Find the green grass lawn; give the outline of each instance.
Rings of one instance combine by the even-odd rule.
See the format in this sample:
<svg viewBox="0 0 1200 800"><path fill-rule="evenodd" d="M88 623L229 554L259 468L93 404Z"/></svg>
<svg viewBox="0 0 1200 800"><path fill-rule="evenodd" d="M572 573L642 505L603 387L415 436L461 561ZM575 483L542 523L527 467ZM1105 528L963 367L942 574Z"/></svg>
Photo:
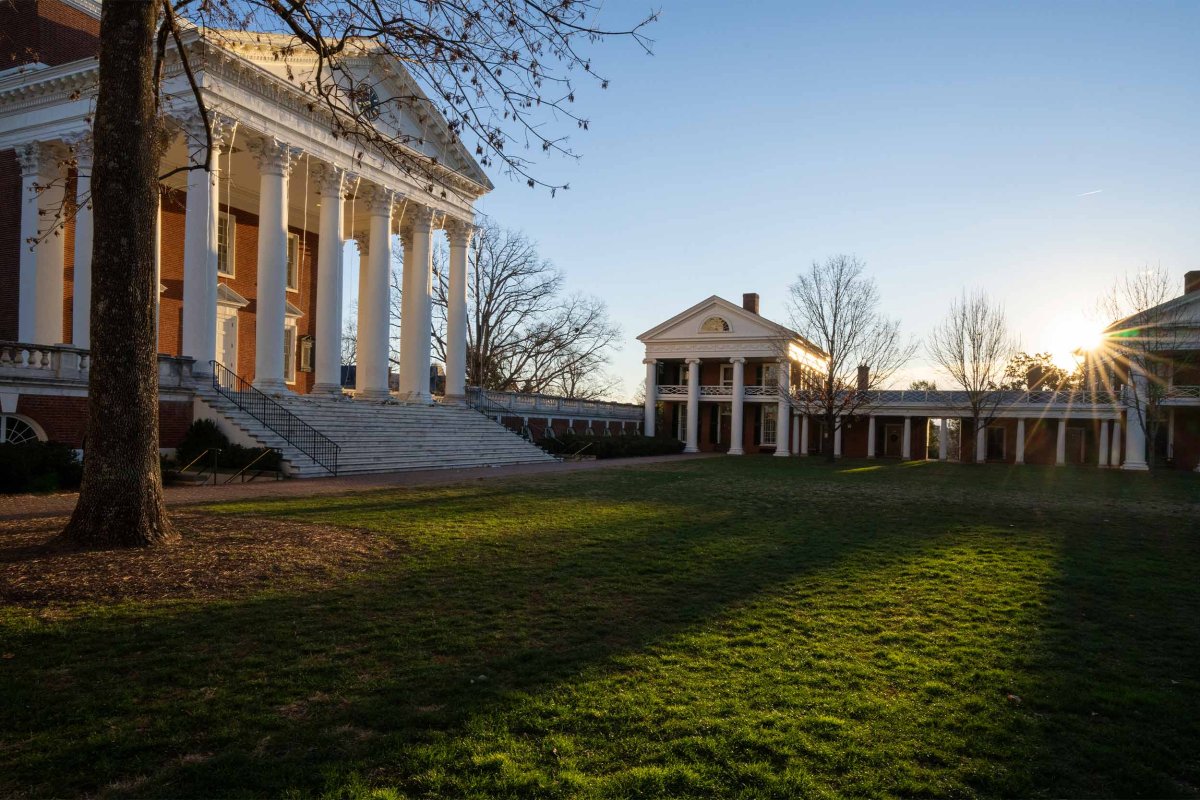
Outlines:
<svg viewBox="0 0 1200 800"><path fill-rule="evenodd" d="M747 456L350 496L221 505L212 512L243 515L250 536L258 514L354 527L399 545L365 571L335 583L217 600L98 603L0 609L0 795L511 797L780 797L892 796L1197 797L1200 789L1200 476L1069 469L842 463Z"/></svg>

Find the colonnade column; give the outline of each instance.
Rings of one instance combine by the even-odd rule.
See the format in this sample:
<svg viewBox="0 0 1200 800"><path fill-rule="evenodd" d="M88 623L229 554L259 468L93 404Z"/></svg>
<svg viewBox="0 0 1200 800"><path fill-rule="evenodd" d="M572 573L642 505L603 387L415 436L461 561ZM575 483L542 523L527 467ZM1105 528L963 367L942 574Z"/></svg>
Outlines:
<svg viewBox="0 0 1200 800"><path fill-rule="evenodd" d="M1025 448L1026 438L1025 421L1022 416L1017 419L1015 457L1015 464L1024 464Z"/></svg>
<svg viewBox="0 0 1200 800"><path fill-rule="evenodd" d="M977 424L975 458L976 463L985 463L987 456L986 433L986 425L981 422Z"/></svg>
<svg viewBox="0 0 1200 800"><path fill-rule="evenodd" d="M810 422L807 414L800 414L800 435L799 456L809 456L809 435Z"/></svg>
<svg viewBox="0 0 1200 800"><path fill-rule="evenodd" d="M1117 468L1121 466L1121 432L1122 430L1120 418L1113 421L1112 428L1112 433L1110 441L1110 458L1109 463L1111 467Z"/></svg>
<svg viewBox="0 0 1200 800"><path fill-rule="evenodd" d="M43 241L38 241L39 233L57 223L64 196L64 183L61 165L63 153L57 145L33 142L16 149L22 175L18 307L18 339L24 342L40 344L59 344L63 340L64 236L48 232Z"/></svg>
<svg viewBox="0 0 1200 800"><path fill-rule="evenodd" d="M837 415L834 422L835 428L833 436L833 454L835 458L841 458L842 454L842 423L841 416Z"/></svg>
<svg viewBox="0 0 1200 800"><path fill-rule="evenodd" d="M728 451L730 455L744 455L743 441L744 437L744 372L745 358L741 357L731 358L733 377L731 409L731 419L730 446Z"/></svg>
<svg viewBox="0 0 1200 800"><path fill-rule="evenodd" d="M1066 418L1058 418L1057 423L1056 456L1055 466L1062 466L1066 464L1065 451L1067 421Z"/></svg>
<svg viewBox="0 0 1200 800"><path fill-rule="evenodd" d="M911 416L905 416L903 428L903 438L901 451L901 456L903 460L911 460L912 455L911 450L911 439L912 437Z"/></svg>
<svg viewBox="0 0 1200 800"><path fill-rule="evenodd" d="M1098 458L1097 463L1099 467L1107 467L1109 462L1109 420L1101 420L1099 426Z"/></svg>
<svg viewBox="0 0 1200 800"><path fill-rule="evenodd" d="M217 229L219 210L219 175L217 158L220 151L221 129L213 122L211 143L203 119L197 116L184 121L184 128L188 151L195 153L195 168L188 170L185 218L182 354L195 360L193 370L198 374L210 374L210 362L217 358L216 345L218 264ZM286 252L285 248L284 279L286 285ZM207 161L209 169L198 168ZM286 189L283 204L286 212ZM256 361L256 382L258 374Z"/></svg>
<svg viewBox="0 0 1200 800"><path fill-rule="evenodd" d="M657 360L649 358L642 360L646 368L644 410L643 432L644 436L653 437L656 433L655 427L656 419L657 391Z"/></svg>
<svg viewBox="0 0 1200 800"><path fill-rule="evenodd" d="M873 459L876 457L876 420L875 415L870 414L868 418L867 451L867 459Z"/></svg>
<svg viewBox="0 0 1200 800"><path fill-rule="evenodd" d="M73 272L72 345L82 348L90 348L90 313L92 272L91 268L94 233L93 215L90 194L90 180L93 163L93 153L90 137L82 137L74 143L74 151L76 167L76 198Z"/></svg>
<svg viewBox="0 0 1200 800"><path fill-rule="evenodd" d="M407 213L411 215L411 246L406 246L403 267L403 282L399 391L402 398L409 402L430 403L429 379L431 326L432 317L431 304L431 243L433 211L426 207L418 206Z"/></svg>
<svg viewBox="0 0 1200 800"><path fill-rule="evenodd" d="M1122 469L1140 471L1149 469L1146 458L1146 433L1143 418L1146 407L1147 384L1146 377L1137 368L1131 368L1131 386L1126 390L1135 392L1135 401L1126 403L1126 414L1127 418L1126 429L1125 461Z"/></svg>
<svg viewBox="0 0 1200 800"><path fill-rule="evenodd" d="M778 365L778 378L779 400L777 414L777 423L775 456L786 457L790 455L790 423L791 413L790 390L790 362L786 359L781 359Z"/></svg>
<svg viewBox="0 0 1200 800"><path fill-rule="evenodd" d="M698 452L698 415L699 399L700 359L690 358L686 360L688 367L688 391L687 398L685 447L684 452L689 453Z"/></svg>
<svg viewBox="0 0 1200 800"><path fill-rule="evenodd" d="M449 242L449 266L446 355L446 378L445 401L455 403L463 403L466 399L467 315L467 286L468 252L474 226L455 219L448 228Z"/></svg>
<svg viewBox="0 0 1200 800"><path fill-rule="evenodd" d="M945 416L940 419L939 436L939 450L938 459L941 461L948 461L949 427L948 420Z"/></svg>
<svg viewBox="0 0 1200 800"><path fill-rule="evenodd" d="M321 200L319 219L317 264L314 377L313 392L341 395L341 349L343 285L343 243L345 170L326 164L316 176Z"/></svg>
<svg viewBox="0 0 1200 800"><path fill-rule="evenodd" d="M264 391L282 392L287 390L284 375L287 267L288 181L294 156L293 148L272 138L265 138L250 147L259 165L260 177L259 218L257 259L256 338L254 386Z"/></svg>
<svg viewBox="0 0 1200 800"><path fill-rule="evenodd" d="M369 400L387 399L390 395L388 378L389 366L391 224L394 193L377 186L369 196L369 232L366 258L359 268L366 273L360 279L360 293L358 305L359 327L356 391L357 396Z"/></svg>

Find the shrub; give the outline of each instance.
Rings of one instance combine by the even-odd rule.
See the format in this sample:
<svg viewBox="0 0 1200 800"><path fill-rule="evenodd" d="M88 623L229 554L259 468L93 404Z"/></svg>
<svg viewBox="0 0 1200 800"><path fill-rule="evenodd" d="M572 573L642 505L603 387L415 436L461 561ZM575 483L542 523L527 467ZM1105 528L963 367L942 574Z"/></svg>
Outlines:
<svg viewBox="0 0 1200 800"><path fill-rule="evenodd" d="M577 453L586 456L594 456L599 459L674 454L682 452L685 444L671 437L661 436L649 437L638 434L623 434L611 437L568 433L553 439L544 439L538 443L549 452L558 455L572 455Z"/></svg>
<svg viewBox="0 0 1200 800"><path fill-rule="evenodd" d="M77 488L82 477L82 467L73 449L67 445L53 442L28 442L20 444L0 444L0 493L41 492Z"/></svg>
<svg viewBox="0 0 1200 800"><path fill-rule="evenodd" d="M248 465L262 453L263 448L247 447L231 443L227 436L219 430L215 422L209 419L197 419L189 427L176 451L176 461L180 468L186 466L206 450L215 448L221 451L216 460L220 468L239 469ZM280 470L281 459L279 452L272 452L255 463L255 469L272 470ZM211 454L195 467L212 467Z"/></svg>

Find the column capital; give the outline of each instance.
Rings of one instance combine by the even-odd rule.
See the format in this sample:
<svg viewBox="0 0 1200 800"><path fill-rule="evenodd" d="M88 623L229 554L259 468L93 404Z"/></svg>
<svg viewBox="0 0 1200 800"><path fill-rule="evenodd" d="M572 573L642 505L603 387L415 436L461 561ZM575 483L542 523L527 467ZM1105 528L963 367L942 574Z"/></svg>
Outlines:
<svg viewBox="0 0 1200 800"><path fill-rule="evenodd" d="M455 246L468 247L476 230L476 226L460 219L449 217L444 221L443 225L447 233L450 243Z"/></svg>
<svg viewBox="0 0 1200 800"><path fill-rule="evenodd" d="M77 169L86 168L90 170L93 163L94 152L93 149L93 141L90 132L83 132L66 141L74 158L75 164Z"/></svg>
<svg viewBox="0 0 1200 800"><path fill-rule="evenodd" d="M254 157L262 174L273 174L287 177L299 154L299 150L273 137L265 137L249 144L248 148Z"/></svg>
<svg viewBox="0 0 1200 800"><path fill-rule="evenodd" d="M641 362L645 365L654 365L658 363L658 360L653 358L644 358Z"/></svg>
<svg viewBox="0 0 1200 800"><path fill-rule="evenodd" d="M701 364L702 360L700 358L693 357L685 359L685 363L690 364Z"/></svg>
<svg viewBox="0 0 1200 800"><path fill-rule="evenodd" d="M390 214L398 196L395 191L378 186L368 188L364 196L371 216L386 216Z"/></svg>
<svg viewBox="0 0 1200 800"><path fill-rule="evenodd" d="M323 163L318 165L314 171L314 179L320 195L324 198L339 201L344 193L346 181L348 174L345 169L329 164Z"/></svg>
<svg viewBox="0 0 1200 800"><path fill-rule="evenodd" d="M729 359L730 363L739 364L737 363L744 364L747 362L745 357L736 356Z"/></svg>
<svg viewBox="0 0 1200 800"><path fill-rule="evenodd" d="M199 113L193 113L175 118L184 134L189 151L199 150L205 147L207 134L205 120ZM208 123L211 127L213 149L216 150L222 147L229 136L233 126L232 120L211 112L208 115Z"/></svg>
<svg viewBox="0 0 1200 800"><path fill-rule="evenodd" d="M67 155L63 147L56 142L49 142L33 141L17 147L16 151L18 163L23 177L34 176L52 177L58 175L61 171L61 164Z"/></svg>
<svg viewBox="0 0 1200 800"><path fill-rule="evenodd" d="M433 208L411 201L407 205L401 227L401 232L410 235L418 233L431 234L435 212Z"/></svg>
<svg viewBox="0 0 1200 800"><path fill-rule="evenodd" d="M365 258L369 251L369 232L365 231L361 231L352 233L352 237L356 244L361 259Z"/></svg>

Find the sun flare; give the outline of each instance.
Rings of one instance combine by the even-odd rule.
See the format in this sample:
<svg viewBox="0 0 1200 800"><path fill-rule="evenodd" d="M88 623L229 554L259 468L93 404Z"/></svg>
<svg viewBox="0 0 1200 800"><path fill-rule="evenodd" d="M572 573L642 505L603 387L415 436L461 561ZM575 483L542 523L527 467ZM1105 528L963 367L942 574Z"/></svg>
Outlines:
<svg viewBox="0 0 1200 800"><path fill-rule="evenodd" d="M1094 351L1104 342L1103 329L1095 323L1084 319L1078 320L1065 320L1053 330L1051 354L1056 365L1064 369L1074 369L1080 362L1084 353Z"/></svg>

